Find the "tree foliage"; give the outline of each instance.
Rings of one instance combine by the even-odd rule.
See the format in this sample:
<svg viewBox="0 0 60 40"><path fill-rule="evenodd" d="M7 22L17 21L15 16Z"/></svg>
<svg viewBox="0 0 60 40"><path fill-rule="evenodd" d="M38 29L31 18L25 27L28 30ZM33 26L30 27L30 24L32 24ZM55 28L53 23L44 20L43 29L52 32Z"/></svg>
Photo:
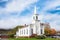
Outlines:
<svg viewBox="0 0 60 40"><path fill-rule="evenodd" d="M56 34L56 30L54 29L49 30L52 31L50 33L51 35L55 35Z"/></svg>
<svg viewBox="0 0 60 40"><path fill-rule="evenodd" d="M48 35L55 35L56 34L56 30L54 29L45 28L45 34Z"/></svg>
<svg viewBox="0 0 60 40"><path fill-rule="evenodd" d="M15 28L11 29L12 30L7 33L10 37L13 37L16 33L16 31L19 31L17 30L23 26L16 26Z"/></svg>

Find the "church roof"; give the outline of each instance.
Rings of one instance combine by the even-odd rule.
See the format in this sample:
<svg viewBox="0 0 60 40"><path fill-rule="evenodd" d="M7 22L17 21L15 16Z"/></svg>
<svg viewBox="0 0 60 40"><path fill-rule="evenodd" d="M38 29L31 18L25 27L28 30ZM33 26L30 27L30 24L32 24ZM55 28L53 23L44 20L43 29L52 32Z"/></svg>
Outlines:
<svg viewBox="0 0 60 40"><path fill-rule="evenodd" d="M19 28L24 28L29 26L30 25L25 25L27 24L19 26Z"/></svg>
<svg viewBox="0 0 60 40"><path fill-rule="evenodd" d="M27 24L23 25L20 27L18 28L24 28L30 26L31 26L32 28L33 24L25 25Z"/></svg>

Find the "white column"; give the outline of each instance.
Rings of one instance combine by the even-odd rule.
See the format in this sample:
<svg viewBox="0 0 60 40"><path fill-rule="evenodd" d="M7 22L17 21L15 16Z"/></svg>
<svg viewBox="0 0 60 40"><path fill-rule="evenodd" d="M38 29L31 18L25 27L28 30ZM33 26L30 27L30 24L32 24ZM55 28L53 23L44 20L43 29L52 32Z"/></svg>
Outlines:
<svg viewBox="0 0 60 40"><path fill-rule="evenodd" d="M39 25L38 30L38 35L41 35L41 29Z"/></svg>
<svg viewBox="0 0 60 40"><path fill-rule="evenodd" d="M36 28L36 24L34 24L33 28L34 26L33 31L33 32L35 35L37 31Z"/></svg>
<svg viewBox="0 0 60 40"><path fill-rule="evenodd" d="M42 35L44 34L44 26L41 26L42 32L41 36Z"/></svg>
<svg viewBox="0 0 60 40"><path fill-rule="evenodd" d="M36 30L37 32L36 31L37 35L40 35L40 22L39 21L35 22L37 23L36 26Z"/></svg>
<svg viewBox="0 0 60 40"><path fill-rule="evenodd" d="M28 28L28 36L31 36L31 25L29 25Z"/></svg>
<svg viewBox="0 0 60 40"><path fill-rule="evenodd" d="M43 35L43 25L41 25L40 28L40 35Z"/></svg>
<svg viewBox="0 0 60 40"><path fill-rule="evenodd" d="M43 27L43 35L44 33L44 25Z"/></svg>

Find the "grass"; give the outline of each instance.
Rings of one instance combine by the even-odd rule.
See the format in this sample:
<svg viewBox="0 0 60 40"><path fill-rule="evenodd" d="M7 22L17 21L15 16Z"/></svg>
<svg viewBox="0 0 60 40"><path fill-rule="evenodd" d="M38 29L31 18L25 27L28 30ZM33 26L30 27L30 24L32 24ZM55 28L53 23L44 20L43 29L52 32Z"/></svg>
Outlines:
<svg viewBox="0 0 60 40"><path fill-rule="evenodd" d="M48 38L42 39L30 38L9 38L9 40L60 40L60 39L54 38Z"/></svg>

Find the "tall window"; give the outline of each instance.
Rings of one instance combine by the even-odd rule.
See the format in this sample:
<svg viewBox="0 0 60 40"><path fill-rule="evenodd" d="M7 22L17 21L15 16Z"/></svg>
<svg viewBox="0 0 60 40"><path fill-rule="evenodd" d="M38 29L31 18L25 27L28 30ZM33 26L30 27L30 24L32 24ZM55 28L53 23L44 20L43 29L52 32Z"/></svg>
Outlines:
<svg viewBox="0 0 60 40"><path fill-rule="evenodd" d="M24 36L25 34L25 29L24 31Z"/></svg>
<svg viewBox="0 0 60 40"><path fill-rule="evenodd" d="M31 29L31 34L33 34L33 29Z"/></svg>
<svg viewBox="0 0 60 40"><path fill-rule="evenodd" d="M28 28L27 30L27 35L28 33Z"/></svg>
<svg viewBox="0 0 60 40"><path fill-rule="evenodd" d="M22 29L22 33L23 35L23 31Z"/></svg>
<svg viewBox="0 0 60 40"><path fill-rule="evenodd" d="M41 30L41 35L42 33L42 28Z"/></svg>

